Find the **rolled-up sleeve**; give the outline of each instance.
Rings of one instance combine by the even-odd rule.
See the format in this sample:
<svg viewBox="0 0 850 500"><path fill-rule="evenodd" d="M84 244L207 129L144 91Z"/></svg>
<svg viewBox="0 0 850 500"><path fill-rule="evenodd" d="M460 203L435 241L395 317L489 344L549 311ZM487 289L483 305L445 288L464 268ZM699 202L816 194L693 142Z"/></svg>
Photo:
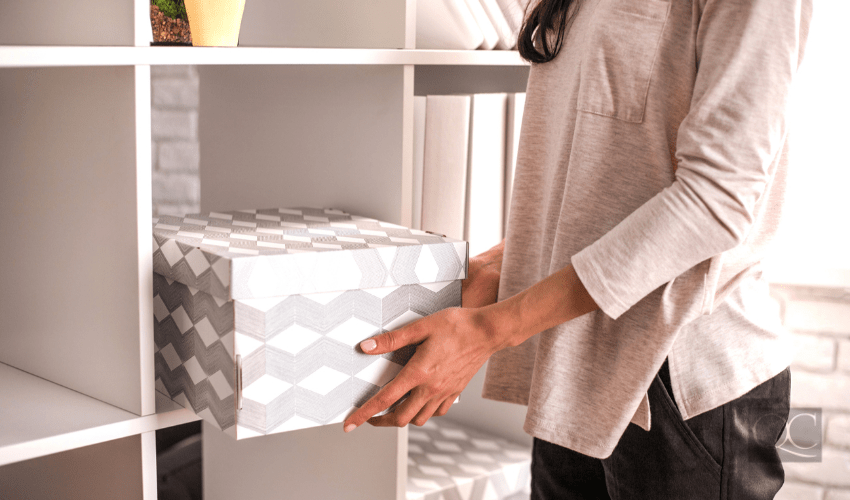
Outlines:
<svg viewBox="0 0 850 500"><path fill-rule="evenodd" d="M603 311L615 319L651 292L701 262L735 247L744 240L753 224L755 206L773 174L770 168L781 149L786 137L786 111L792 84L806 38L805 27L801 22L805 0L706 0L702 6L696 43L698 65L691 108L678 129L676 156L678 166L673 183L641 206L602 237L573 256L571 262L585 287Z"/></svg>

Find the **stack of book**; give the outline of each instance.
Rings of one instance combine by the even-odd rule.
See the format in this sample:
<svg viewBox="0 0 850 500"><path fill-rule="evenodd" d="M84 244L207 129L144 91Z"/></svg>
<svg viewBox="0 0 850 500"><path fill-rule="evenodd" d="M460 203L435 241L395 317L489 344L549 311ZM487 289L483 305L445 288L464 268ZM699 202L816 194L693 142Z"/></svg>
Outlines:
<svg viewBox="0 0 850 500"><path fill-rule="evenodd" d="M421 49L487 50L496 49L510 50L514 48L524 16L528 0L418 0L416 9L417 21L416 48Z"/></svg>
<svg viewBox="0 0 850 500"><path fill-rule="evenodd" d="M491 94L415 96L414 124L413 227L469 241L470 256L476 255L499 243L504 236L504 226L509 205L516 162L516 154L525 100L525 93L497 93Z"/></svg>

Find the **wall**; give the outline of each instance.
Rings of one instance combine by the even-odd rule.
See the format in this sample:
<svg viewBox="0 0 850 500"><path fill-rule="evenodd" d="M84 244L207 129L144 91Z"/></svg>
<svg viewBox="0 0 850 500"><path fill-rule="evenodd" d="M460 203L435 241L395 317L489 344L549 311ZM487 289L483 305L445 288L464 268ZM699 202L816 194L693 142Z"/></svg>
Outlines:
<svg viewBox="0 0 850 500"><path fill-rule="evenodd" d="M824 434L823 460L819 463L786 463L786 485L777 497L778 500L850 500L850 290L773 285L771 293L779 304L784 324L794 335L797 352L792 367L792 407L812 407L823 408Z"/></svg>
<svg viewBox="0 0 850 500"><path fill-rule="evenodd" d="M200 184L198 173L200 157L198 137L198 118L199 84L198 72L196 66L151 66L151 73L153 165L153 215L167 214L180 215L199 212Z"/></svg>

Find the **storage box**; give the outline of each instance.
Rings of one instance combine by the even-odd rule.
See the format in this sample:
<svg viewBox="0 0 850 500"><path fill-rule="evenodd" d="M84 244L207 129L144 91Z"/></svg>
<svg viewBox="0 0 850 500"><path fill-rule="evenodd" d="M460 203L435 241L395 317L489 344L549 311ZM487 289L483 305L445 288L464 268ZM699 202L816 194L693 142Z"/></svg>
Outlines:
<svg viewBox="0 0 850 500"><path fill-rule="evenodd" d="M178 217L165 216L154 219L154 263L155 365L157 390L238 439L339 422L372 396L400 370L414 352L413 347L380 356L367 355L358 349L359 342L376 334L389 331L444 308L461 305L461 280L466 277L468 258L466 242L332 210L302 208L242 211Z"/></svg>

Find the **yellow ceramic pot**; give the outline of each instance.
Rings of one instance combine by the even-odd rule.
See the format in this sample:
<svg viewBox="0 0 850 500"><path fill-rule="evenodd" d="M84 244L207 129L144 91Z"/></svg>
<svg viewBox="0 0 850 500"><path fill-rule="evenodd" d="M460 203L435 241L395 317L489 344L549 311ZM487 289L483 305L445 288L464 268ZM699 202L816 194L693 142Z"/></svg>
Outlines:
<svg viewBox="0 0 850 500"><path fill-rule="evenodd" d="M245 4L245 0L184 0L189 21L192 38L194 46L236 46L238 42L239 32Z"/></svg>

